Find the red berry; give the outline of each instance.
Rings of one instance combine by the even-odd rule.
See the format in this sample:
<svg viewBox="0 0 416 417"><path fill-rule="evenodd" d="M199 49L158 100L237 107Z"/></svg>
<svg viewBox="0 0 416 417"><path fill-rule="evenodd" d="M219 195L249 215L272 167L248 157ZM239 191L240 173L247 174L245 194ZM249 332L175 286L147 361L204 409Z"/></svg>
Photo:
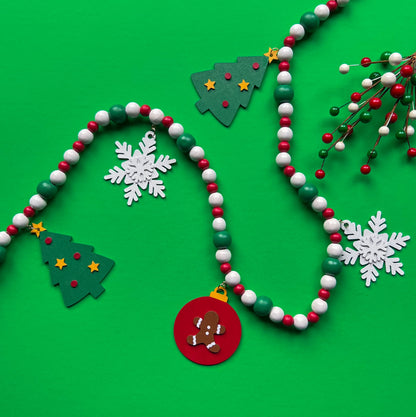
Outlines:
<svg viewBox="0 0 416 417"><path fill-rule="evenodd" d="M325 176L325 171L321 169L318 169L315 173L316 178L319 179L323 179Z"/></svg>
<svg viewBox="0 0 416 417"><path fill-rule="evenodd" d="M309 322L314 323L318 322L320 317L319 316L319 315L314 312L310 312L309 314L308 312L307 318Z"/></svg>
<svg viewBox="0 0 416 417"><path fill-rule="evenodd" d="M79 153L83 152L85 150L85 146L81 141L77 141L73 143L73 149Z"/></svg>
<svg viewBox="0 0 416 417"><path fill-rule="evenodd" d="M330 293L329 291L324 289L320 289L318 293L319 298L324 299L322 300L326 300L330 297Z"/></svg>
<svg viewBox="0 0 416 417"><path fill-rule="evenodd" d="M285 141L281 141L283 142L280 142L278 146L278 150L281 152L286 152L290 150L290 146L289 142Z"/></svg>
<svg viewBox="0 0 416 417"><path fill-rule="evenodd" d="M17 227L13 225L9 225L6 230L7 234L11 235L9 236L17 235L19 231Z"/></svg>
<svg viewBox="0 0 416 417"><path fill-rule="evenodd" d="M236 295L242 295L244 293L245 289L243 285L241 284L237 284L234 288L233 290Z"/></svg>
<svg viewBox="0 0 416 417"><path fill-rule="evenodd" d="M326 3L326 4L328 8L329 8L331 12L335 11L338 7L338 5L336 1L335 0L331 0Z"/></svg>
<svg viewBox="0 0 416 417"><path fill-rule="evenodd" d="M405 93L405 87L401 84L395 84L395 85L391 87L390 92L391 96L395 98L399 98L403 96Z"/></svg>
<svg viewBox="0 0 416 417"><path fill-rule="evenodd" d="M279 63L279 71L288 71L290 69L290 65L289 62L285 61L283 61Z"/></svg>
<svg viewBox="0 0 416 417"><path fill-rule="evenodd" d="M334 217L334 210L330 208L325 208L327 209L323 210L322 214L325 219L329 219Z"/></svg>
<svg viewBox="0 0 416 417"><path fill-rule="evenodd" d="M32 207L28 206L23 210L24 215L27 217L33 217L35 215L35 211Z"/></svg>
<svg viewBox="0 0 416 417"><path fill-rule="evenodd" d="M90 121L89 123L88 121L87 128L88 130L93 133L97 132L99 128L99 125L94 121Z"/></svg>
<svg viewBox="0 0 416 417"><path fill-rule="evenodd" d="M388 120L390 118L390 122L391 124L396 122L398 118L397 114L393 112L393 113L390 112L386 114L385 119L386 120ZM390 114L391 115L391 119L390 116Z"/></svg>
<svg viewBox="0 0 416 417"><path fill-rule="evenodd" d="M341 234L337 233L334 233L330 235L330 239L332 243L340 243L342 241L342 237Z"/></svg>
<svg viewBox="0 0 416 417"><path fill-rule="evenodd" d="M207 190L209 193L213 193L218 191L218 185L215 183L211 183L207 184Z"/></svg>
<svg viewBox="0 0 416 417"><path fill-rule="evenodd" d="M400 72L403 77L410 77L413 73L414 71L412 66L408 65L405 65L401 68Z"/></svg>
<svg viewBox="0 0 416 417"><path fill-rule="evenodd" d="M174 122L172 117L168 116L165 116L162 120L162 124L167 128L169 128L173 123Z"/></svg>
<svg viewBox="0 0 416 417"><path fill-rule="evenodd" d="M232 269L230 264L228 263L223 263L222 265L221 263L220 269L222 273L227 274L232 270L230 269Z"/></svg>
<svg viewBox="0 0 416 417"><path fill-rule="evenodd" d="M280 122L280 126L283 127L290 127L291 125L291 119L288 117L281 117Z"/></svg>
<svg viewBox="0 0 416 417"><path fill-rule="evenodd" d="M416 157L416 148L409 148L407 152L407 155L412 158Z"/></svg>
<svg viewBox="0 0 416 417"><path fill-rule="evenodd" d="M140 108L140 114L143 116L147 116L149 115L151 110L150 106L143 104Z"/></svg>
<svg viewBox="0 0 416 417"><path fill-rule="evenodd" d="M284 46L292 47L295 45L295 41L296 42L294 37L292 36L287 36L284 40Z"/></svg>
<svg viewBox="0 0 416 417"><path fill-rule="evenodd" d="M286 166L283 171L284 175L288 177L292 177L295 173L296 171L294 167L292 166Z"/></svg>
<svg viewBox="0 0 416 417"><path fill-rule="evenodd" d="M361 64L363 67L367 67L371 65L371 59L367 57L364 57L363 59L362 57Z"/></svg>
<svg viewBox="0 0 416 417"><path fill-rule="evenodd" d="M219 207L214 207L212 210L212 214L215 218L220 217L222 217L224 213L223 209Z"/></svg>
<svg viewBox="0 0 416 417"><path fill-rule="evenodd" d="M333 135L330 133L324 133L322 137L322 141L325 143L331 143L333 139Z"/></svg>
<svg viewBox="0 0 416 417"><path fill-rule="evenodd" d="M371 109L379 109L381 107L382 103L381 99L377 97L374 97L369 100L369 105Z"/></svg>
<svg viewBox="0 0 416 417"><path fill-rule="evenodd" d="M284 315L282 322L283 325L288 326L288 327L293 325L294 324L294 320L292 316L287 314L288 315Z"/></svg>
<svg viewBox="0 0 416 417"><path fill-rule="evenodd" d="M361 94L357 92L355 92L351 94L351 101L354 102L359 102L361 99Z"/></svg>
<svg viewBox="0 0 416 417"><path fill-rule="evenodd" d="M201 159L198 163L198 167L202 170L204 170L208 168L209 166L209 161L206 159Z"/></svg>
<svg viewBox="0 0 416 417"><path fill-rule="evenodd" d="M347 129L347 135L349 136L353 134L353 129L352 125L348 124L347 127L348 131Z"/></svg>
<svg viewBox="0 0 416 417"><path fill-rule="evenodd" d="M64 173L69 171L70 169L70 164L65 161L61 161L58 165L58 169L63 172L64 172Z"/></svg>
<svg viewBox="0 0 416 417"><path fill-rule="evenodd" d="M360 170L362 174L367 175L370 173L371 169L371 167L367 164L366 164L362 166Z"/></svg>

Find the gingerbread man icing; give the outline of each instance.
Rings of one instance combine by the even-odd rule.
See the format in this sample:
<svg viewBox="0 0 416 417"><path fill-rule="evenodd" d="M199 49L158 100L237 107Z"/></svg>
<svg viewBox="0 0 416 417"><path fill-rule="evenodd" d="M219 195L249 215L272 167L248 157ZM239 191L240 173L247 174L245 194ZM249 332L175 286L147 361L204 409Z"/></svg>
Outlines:
<svg viewBox="0 0 416 417"><path fill-rule="evenodd" d="M220 335L225 333L225 327L219 324L219 318L218 314L214 311L210 311L205 314L203 319L199 317L195 317L193 321L194 325L201 330L195 335L189 335L187 338L187 343L193 346L200 344L204 344L209 351L213 353L216 353L220 351L220 346L215 342L214 335Z"/></svg>

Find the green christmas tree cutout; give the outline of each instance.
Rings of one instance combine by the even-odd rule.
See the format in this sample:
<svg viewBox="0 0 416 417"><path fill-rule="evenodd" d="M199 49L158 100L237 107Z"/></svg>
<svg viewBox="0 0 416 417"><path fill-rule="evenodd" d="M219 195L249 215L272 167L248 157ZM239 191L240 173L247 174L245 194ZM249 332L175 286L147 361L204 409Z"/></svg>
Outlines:
<svg viewBox="0 0 416 417"><path fill-rule="evenodd" d="M43 230L40 236L41 251L43 262L48 264L52 283L55 286L59 285L65 306L69 308L90 294L97 299L105 290L101 283L108 274L114 265L114 261L110 259L94 253L92 246L74 243L72 241L72 237ZM39 233L35 232L39 238Z"/></svg>
<svg viewBox="0 0 416 417"><path fill-rule="evenodd" d="M255 87L260 87L264 77L269 61L266 56L258 56L254 57L239 57L236 63L218 63L214 65L214 70L200 72L192 74L191 78L194 86L201 99L195 105L202 114L209 110L222 124L228 127L234 119L240 106L246 108L248 105Z"/></svg>

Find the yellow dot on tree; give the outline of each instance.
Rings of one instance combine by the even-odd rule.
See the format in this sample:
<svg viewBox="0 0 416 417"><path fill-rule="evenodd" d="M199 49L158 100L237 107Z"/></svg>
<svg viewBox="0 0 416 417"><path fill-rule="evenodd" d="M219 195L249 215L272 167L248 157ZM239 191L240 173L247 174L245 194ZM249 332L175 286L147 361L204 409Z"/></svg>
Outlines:
<svg viewBox="0 0 416 417"><path fill-rule="evenodd" d="M92 262L89 266L88 264L88 269L89 267L92 274L95 270L97 272L99 271L98 266L100 265L99 263L95 263L93 260Z"/></svg>
<svg viewBox="0 0 416 417"><path fill-rule="evenodd" d="M211 91L209 90L214 89L215 91L215 84L216 82L214 81L210 81L212 80L208 79L207 83L203 84L207 87L207 91Z"/></svg>
<svg viewBox="0 0 416 417"><path fill-rule="evenodd" d="M60 259L57 258L56 261L57 261L55 265L55 267L58 267L61 271L63 267L67 266L66 262L65 264L65 260L64 258Z"/></svg>
<svg viewBox="0 0 416 417"><path fill-rule="evenodd" d="M244 78L241 83L238 84L239 88L240 86L240 91L246 90L247 91L248 91L248 87L250 83L245 82Z"/></svg>

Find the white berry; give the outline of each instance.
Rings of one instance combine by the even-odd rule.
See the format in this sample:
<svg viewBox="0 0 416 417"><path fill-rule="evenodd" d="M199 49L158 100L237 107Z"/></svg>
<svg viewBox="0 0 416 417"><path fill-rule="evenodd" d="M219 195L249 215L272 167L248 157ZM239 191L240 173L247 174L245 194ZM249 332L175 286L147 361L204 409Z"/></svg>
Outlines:
<svg viewBox="0 0 416 417"><path fill-rule="evenodd" d="M359 109L359 105L356 103L350 103L348 106L348 110L352 113L356 113Z"/></svg>
<svg viewBox="0 0 416 417"><path fill-rule="evenodd" d="M390 72L385 72L381 77L381 84L385 87L392 87L396 82L396 76L394 73Z"/></svg>
<svg viewBox="0 0 416 417"><path fill-rule="evenodd" d="M336 150L340 152L342 152L345 148L345 143L342 141L338 141L338 143L337 141L334 147L335 149Z"/></svg>
<svg viewBox="0 0 416 417"><path fill-rule="evenodd" d="M372 87L373 83L373 81L369 78L367 78L363 80L361 84L363 88L367 89Z"/></svg>
<svg viewBox="0 0 416 417"><path fill-rule="evenodd" d="M381 126L378 131L379 135L383 136L387 136L390 132L390 130L388 126Z"/></svg>
<svg viewBox="0 0 416 417"><path fill-rule="evenodd" d="M389 63L394 66L399 65L401 63L402 59L402 55L400 53L396 52L392 53L391 54L389 57Z"/></svg>
<svg viewBox="0 0 416 417"><path fill-rule="evenodd" d="M409 118L413 120L415 120L416 118L416 110L411 110L409 113Z"/></svg>
<svg viewBox="0 0 416 417"><path fill-rule="evenodd" d="M347 64L341 64L339 68L339 72L342 74L347 74L349 72L350 66Z"/></svg>

